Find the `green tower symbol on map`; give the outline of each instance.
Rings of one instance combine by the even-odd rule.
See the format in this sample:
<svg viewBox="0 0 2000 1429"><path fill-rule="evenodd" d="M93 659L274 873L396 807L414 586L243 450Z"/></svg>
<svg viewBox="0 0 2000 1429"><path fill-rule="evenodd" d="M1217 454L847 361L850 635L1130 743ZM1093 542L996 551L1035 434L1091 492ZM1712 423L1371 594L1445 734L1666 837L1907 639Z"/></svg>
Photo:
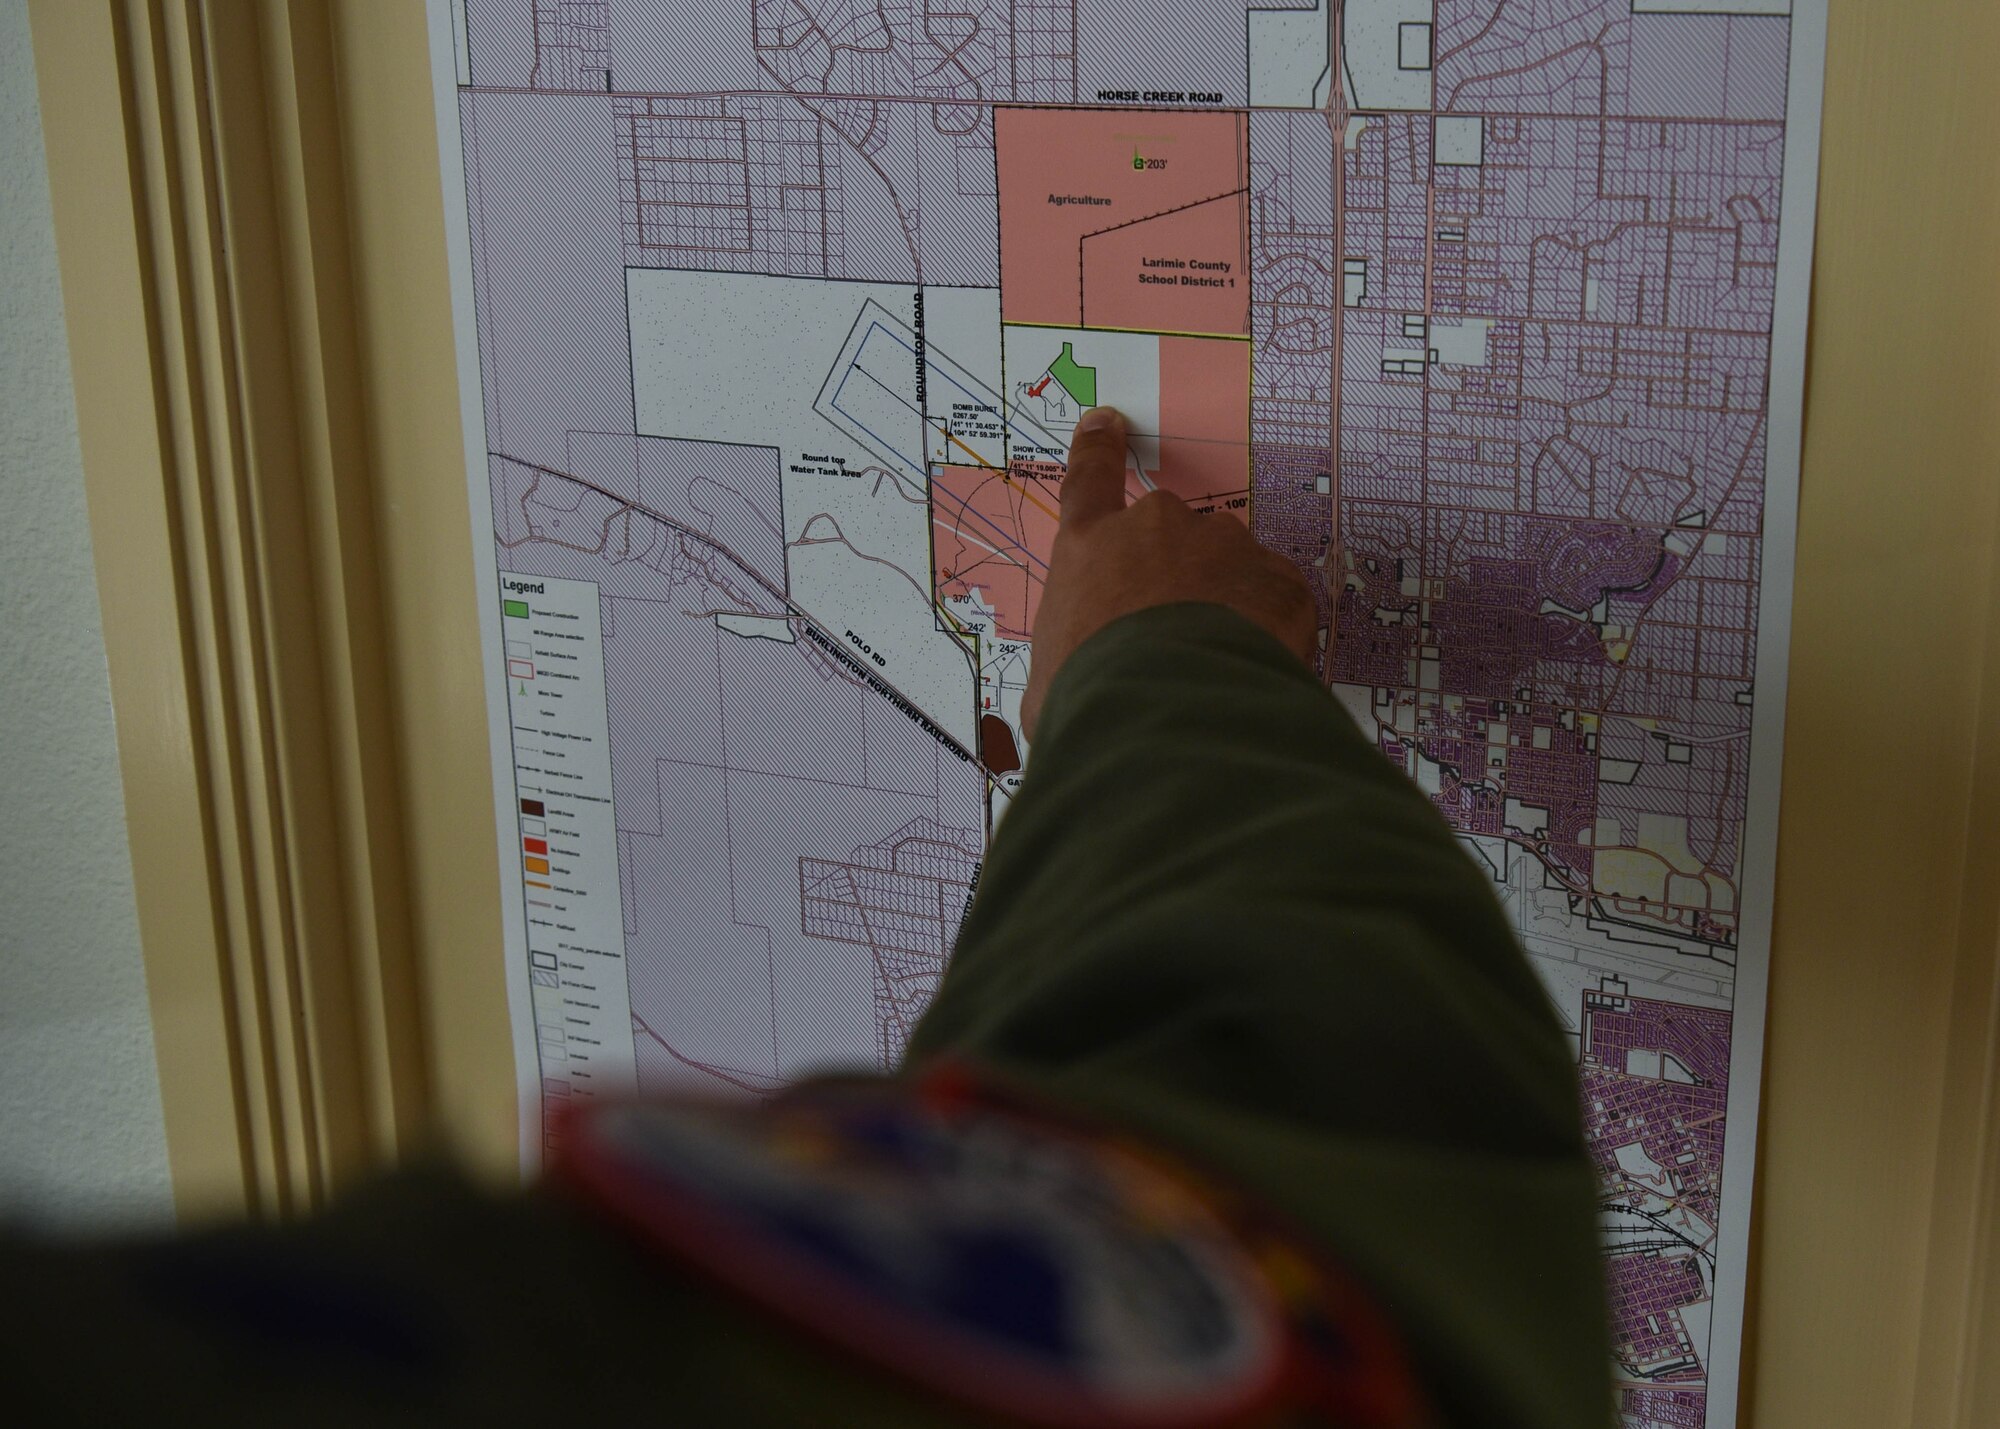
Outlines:
<svg viewBox="0 0 2000 1429"><path fill-rule="evenodd" d="M1050 365L1048 372L1064 390L1085 409L1097 406L1096 369L1076 363L1071 342L1064 342L1059 356Z"/></svg>

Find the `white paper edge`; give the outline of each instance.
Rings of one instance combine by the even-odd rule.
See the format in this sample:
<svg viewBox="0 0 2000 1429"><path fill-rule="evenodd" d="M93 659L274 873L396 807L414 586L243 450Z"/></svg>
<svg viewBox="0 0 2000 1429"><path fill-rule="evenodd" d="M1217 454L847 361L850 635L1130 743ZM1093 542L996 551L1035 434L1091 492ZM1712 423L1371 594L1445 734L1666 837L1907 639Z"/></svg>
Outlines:
<svg viewBox="0 0 2000 1429"><path fill-rule="evenodd" d="M1715 1311L1711 1326L1706 1423L1709 1429L1734 1429L1739 1417L1742 1338L1745 1320L1774 905L1801 466L1807 353L1825 75L1827 0L1799 0L1793 7L1778 273L1770 367L1761 575L1744 860L1744 887L1760 896L1745 899L1735 990L1717 1257Z"/></svg>
<svg viewBox="0 0 2000 1429"><path fill-rule="evenodd" d="M427 0L455 343L469 504L489 746L495 801L493 827L502 888L503 953L518 1102L519 1167L524 1180L534 1178L541 1168L541 1076L538 1050L530 1031L534 1021L528 966L524 895L515 834L518 822L512 739L508 721L499 608L500 589L486 456L483 397L458 96L457 7L451 0Z"/></svg>

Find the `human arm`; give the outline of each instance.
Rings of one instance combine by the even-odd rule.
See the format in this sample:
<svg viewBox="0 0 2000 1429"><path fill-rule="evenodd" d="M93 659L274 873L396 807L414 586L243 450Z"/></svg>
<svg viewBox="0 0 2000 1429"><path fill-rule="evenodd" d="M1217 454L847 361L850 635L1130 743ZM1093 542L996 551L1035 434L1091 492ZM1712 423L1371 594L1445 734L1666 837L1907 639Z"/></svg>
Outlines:
<svg viewBox="0 0 2000 1429"><path fill-rule="evenodd" d="M1402 1325L1434 1392L1457 1421L1490 1425L1601 1425L1609 1418L1609 1350L1595 1237L1595 1181L1582 1146L1573 1055L1483 873L1417 789L1380 756L1302 661L1297 613L1270 567L1225 560L1236 537L1221 519L1122 507L1100 485L1080 505L1083 539L1058 547L1034 650L1059 668L1030 687L1035 740L1027 780L1000 824L941 992L910 1044L911 1065L960 1056L1152 1136L1260 1196L1371 1283Z"/></svg>

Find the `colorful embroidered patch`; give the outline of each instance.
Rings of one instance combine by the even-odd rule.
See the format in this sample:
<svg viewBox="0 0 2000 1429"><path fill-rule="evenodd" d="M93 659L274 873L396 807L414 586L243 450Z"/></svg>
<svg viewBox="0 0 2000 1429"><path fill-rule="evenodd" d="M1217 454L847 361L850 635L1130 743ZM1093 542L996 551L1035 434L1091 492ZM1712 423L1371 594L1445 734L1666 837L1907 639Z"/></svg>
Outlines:
<svg viewBox="0 0 2000 1429"><path fill-rule="evenodd" d="M819 1083L757 1107L643 1102L579 1109L565 1129L556 1177L697 1272L859 1359L978 1410L1041 1425L1192 1426L1237 1423L1275 1409L1314 1374L1299 1374L1298 1261L1253 1249L1192 1185L1134 1147L1037 1118L988 1099L893 1082ZM1323 1337L1325 1314L1315 1314L1308 1333Z"/></svg>

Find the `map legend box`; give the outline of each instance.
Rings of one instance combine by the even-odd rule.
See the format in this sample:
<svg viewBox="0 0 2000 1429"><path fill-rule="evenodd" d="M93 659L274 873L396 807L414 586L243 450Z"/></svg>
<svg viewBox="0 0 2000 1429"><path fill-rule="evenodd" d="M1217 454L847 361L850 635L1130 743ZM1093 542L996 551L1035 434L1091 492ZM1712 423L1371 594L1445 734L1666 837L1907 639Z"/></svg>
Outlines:
<svg viewBox="0 0 2000 1429"><path fill-rule="evenodd" d="M576 1097L630 1094L636 1084L606 704L600 593L597 584L551 577L506 577L526 614L509 625L506 653L508 708L520 816L521 884L530 968L543 1035L538 1041L544 1066L560 1062Z"/></svg>

